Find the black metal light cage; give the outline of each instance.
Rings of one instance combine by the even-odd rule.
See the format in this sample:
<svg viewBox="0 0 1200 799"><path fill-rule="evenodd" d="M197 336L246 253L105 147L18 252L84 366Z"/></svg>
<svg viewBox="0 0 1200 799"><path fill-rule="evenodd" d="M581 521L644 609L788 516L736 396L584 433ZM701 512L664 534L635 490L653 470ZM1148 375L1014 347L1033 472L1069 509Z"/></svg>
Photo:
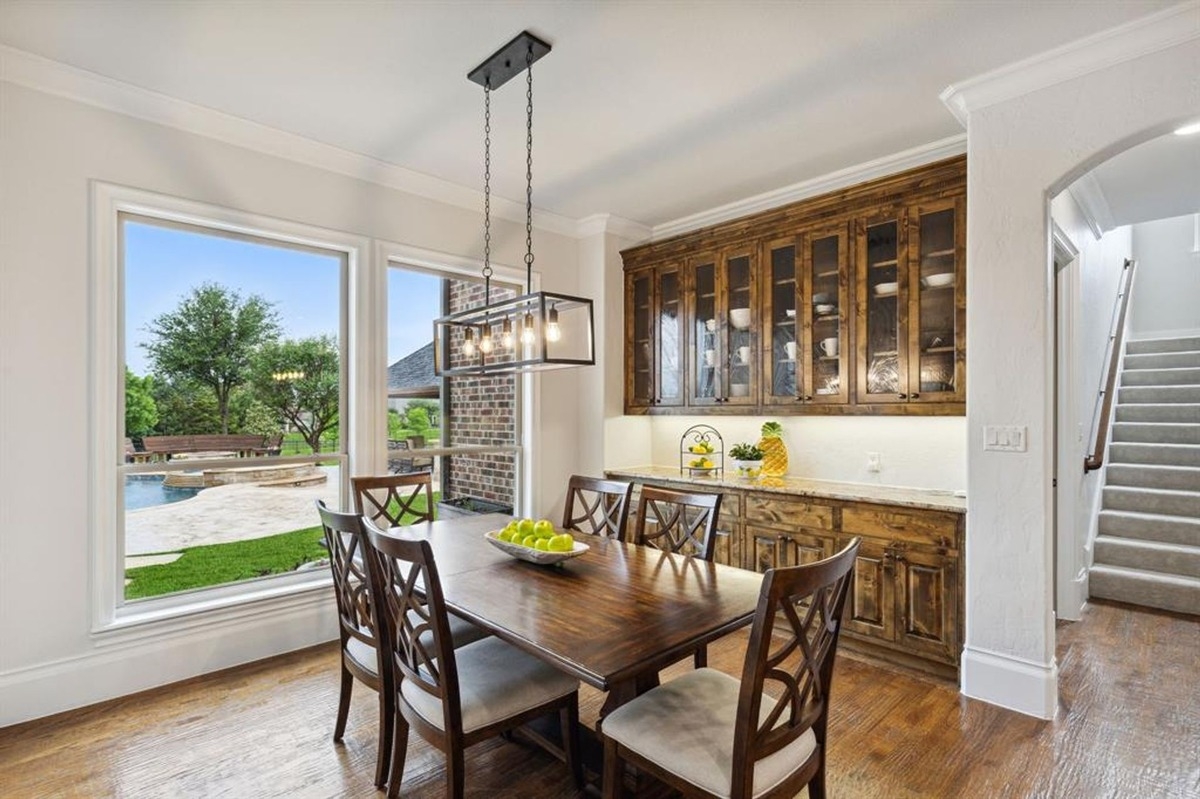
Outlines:
<svg viewBox="0 0 1200 799"><path fill-rule="evenodd" d="M446 315L434 321L434 365L436 375L448 377L538 371L595 364L594 323L593 303L590 299L551 292L539 291ZM556 341L550 326L552 318L559 325L559 335ZM512 337L511 345L505 345L505 320ZM486 338L491 340L491 352L485 352L481 344ZM528 341L522 339L527 319L530 323ZM468 337L473 342L469 353L463 349Z"/></svg>

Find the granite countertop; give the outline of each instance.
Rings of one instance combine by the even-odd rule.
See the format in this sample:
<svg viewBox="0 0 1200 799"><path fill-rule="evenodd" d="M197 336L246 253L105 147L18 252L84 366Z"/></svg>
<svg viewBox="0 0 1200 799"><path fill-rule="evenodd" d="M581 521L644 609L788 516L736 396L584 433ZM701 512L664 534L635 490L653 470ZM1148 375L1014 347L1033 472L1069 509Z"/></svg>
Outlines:
<svg viewBox="0 0 1200 799"><path fill-rule="evenodd" d="M680 482L701 487L715 487L808 496L836 500L857 501L962 513L966 512L966 498L951 491L832 481L794 477L747 479L734 478L728 469L723 477L680 474L678 467L644 466L607 469L609 475L634 479L647 479Z"/></svg>

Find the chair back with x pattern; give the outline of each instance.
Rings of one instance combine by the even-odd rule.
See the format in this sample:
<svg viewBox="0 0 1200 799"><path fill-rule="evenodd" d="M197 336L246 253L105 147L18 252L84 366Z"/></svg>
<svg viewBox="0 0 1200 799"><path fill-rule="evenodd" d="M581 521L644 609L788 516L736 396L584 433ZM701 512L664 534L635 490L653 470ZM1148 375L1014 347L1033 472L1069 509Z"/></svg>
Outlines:
<svg viewBox="0 0 1200 799"><path fill-rule="evenodd" d="M316 503L323 529L325 543L328 550L339 617L340 632L343 648L349 638L355 638L375 648L378 639L371 608L365 559L366 540L359 515L330 510L320 499Z"/></svg>
<svg viewBox="0 0 1200 799"><path fill-rule="evenodd" d="M368 520L363 521L374 556L368 559L368 577L376 610L377 625L381 634L381 649L387 653L398 679L402 679L439 699L445 714L443 729L450 734L461 733L462 724L456 663L442 591L430 544L424 539L408 539L386 533Z"/></svg>
<svg viewBox="0 0 1200 799"><path fill-rule="evenodd" d="M857 537L839 553L824 560L799 566L768 570L763 583L744 662L733 748L732 796L753 797L754 763L792 743L811 728L823 759L825 755L830 686L843 609L860 541ZM765 693L775 703L767 714L761 713ZM808 776L798 773L799 785L806 784Z"/></svg>
<svg viewBox="0 0 1200 799"><path fill-rule="evenodd" d="M430 473L392 475L350 478L356 510L366 519L386 527L432 521L434 511ZM424 498L423 505L417 500Z"/></svg>
<svg viewBox="0 0 1200 799"><path fill-rule="evenodd" d="M717 493L688 493L643 485L639 502L636 527L632 542L641 545L648 545L671 552L690 555L711 562L715 551L716 531L721 495Z"/></svg>
<svg viewBox="0 0 1200 799"><path fill-rule="evenodd" d="M628 482L574 475L570 478L564 510L562 529L592 534L624 541L633 485Z"/></svg>

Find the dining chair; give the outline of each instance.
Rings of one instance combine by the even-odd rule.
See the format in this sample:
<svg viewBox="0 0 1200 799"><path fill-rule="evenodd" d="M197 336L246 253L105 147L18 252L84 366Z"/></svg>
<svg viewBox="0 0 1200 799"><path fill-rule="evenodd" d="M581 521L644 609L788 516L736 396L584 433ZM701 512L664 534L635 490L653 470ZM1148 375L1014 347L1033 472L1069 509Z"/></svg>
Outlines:
<svg viewBox="0 0 1200 799"><path fill-rule="evenodd" d="M569 481L562 525L562 529L609 537L624 542L633 486L631 482L601 479L573 474Z"/></svg>
<svg viewBox="0 0 1200 799"><path fill-rule="evenodd" d="M392 671L380 654L379 641L371 608L366 563L368 546L359 514L332 511L320 499L316 503L321 521L332 573L339 620L341 675L339 702L333 739L340 742L343 738L355 678L379 694L379 732L375 784L381 787L386 784L392 739L395 695L391 680Z"/></svg>
<svg viewBox="0 0 1200 799"><path fill-rule="evenodd" d="M688 796L766 799L795 796L806 784L811 799L824 799L826 792L827 727L832 673L846 595L859 544L857 537L836 555L818 562L766 571L739 680L714 669L695 669L647 692L611 712L604 720L604 799L616 799L622 790L623 763L632 763Z"/></svg>
<svg viewBox="0 0 1200 799"><path fill-rule="evenodd" d="M578 787L583 784L578 741L578 681L540 660L493 636L456 648L452 647L440 580L428 541L391 535L364 520L369 541L377 557L368 558L368 577L377 626L382 634L382 644L397 677L396 708L388 797L398 796L403 776L409 728L415 729L419 735L445 753L447 764L447 795L459 799L465 790L464 753L468 747L550 712L559 712L562 735L562 756Z"/></svg>
<svg viewBox="0 0 1200 799"><path fill-rule="evenodd" d="M356 511L365 518L377 523L382 519L387 527L423 522L433 521L434 507L432 492L432 474L426 473L393 474L382 476L363 476L350 478ZM402 518L407 514L411 515L406 519ZM418 501L424 499L423 505Z"/></svg>
<svg viewBox="0 0 1200 799"><path fill-rule="evenodd" d="M655 547L669 552L689 555L705 561L712 561L715 553L716 529L721 498L720 493L690 493L649 486L642 486L632 543ZM707 666L707 646L700 645L693 653L695 668Z"/></svg>

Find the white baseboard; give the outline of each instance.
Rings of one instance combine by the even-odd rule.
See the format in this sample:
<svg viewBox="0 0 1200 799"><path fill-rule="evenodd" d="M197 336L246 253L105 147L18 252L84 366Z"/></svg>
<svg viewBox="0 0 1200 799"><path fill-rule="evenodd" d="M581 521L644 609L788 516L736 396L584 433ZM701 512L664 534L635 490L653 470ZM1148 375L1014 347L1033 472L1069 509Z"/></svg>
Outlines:
<svg viewBox="0 0 1200 799"><path fill-rule="evenodd" d="M338 634L336 608L326 591L313 592L312 600L256 615L191 631L185 636L142 639L96 648L89 652L0 674L0 728L96 703L336 639Z"/></svg>
<svg viewBox="0 0 1200 799"><path fill-rule="evenodd" d="M1057 662L1043 664L990 651L965 647L961 661L962 691L964 695L1042 719L1054 719L1057 707Z"/></svg>

